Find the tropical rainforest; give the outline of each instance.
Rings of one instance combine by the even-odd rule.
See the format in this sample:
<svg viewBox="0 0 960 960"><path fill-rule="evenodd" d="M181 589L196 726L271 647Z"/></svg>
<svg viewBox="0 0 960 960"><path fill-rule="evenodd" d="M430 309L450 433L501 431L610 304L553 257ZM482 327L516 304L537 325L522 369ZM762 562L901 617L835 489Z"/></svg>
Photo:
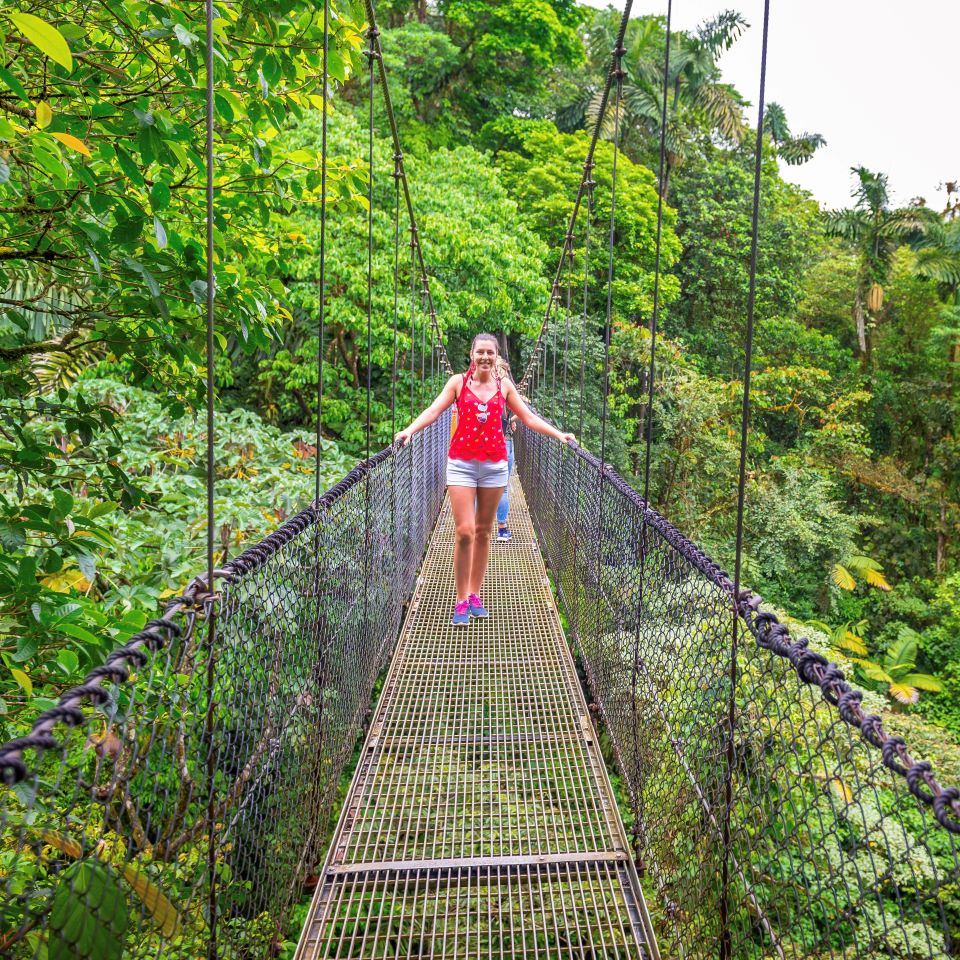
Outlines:
<svg viewBox="0 0 960 960"><path fill-rule="evenodd" d="M854 682L880 696L899 724L943 752L948 770L960 771L960 196L949 182L943 204L895 202L883 169L854 168L847 207L831 211L790 181L791 168L831 148L820 133L791 131L788 104L770 104L758 131L754 106L723 78L721 55L756 26L731 9L674 38L665 77L663 18L637 15L626 32L623 110L597 115L620 12L555 0L382 0L381 42L437 317L454 364L465 365L469 338L483 329L497 334L515 371L523 371L542 320L594 123L601 121L588 277L577 260L571 282L580 294L568 316L586 359L586 405L552 411L593 450L598 440L614 134L618 139L607 456L633 485L644 487L646 431L651 435L650 500L667 518L723 564L733 563L755 148L763 151L743 580L843 664ZM205 254L202 9L188 2L45 0L6 6L0 17L0 731L12 738L150 618L204 566ZM374 104L374 204L369 208L368 115L363 5L349 0L332 3L321 439L317 443L321 192L321 17L313 3L224 4L216 21L216 536L218 562L265 536L313 497L315 470L327 488L364 455L368 377L375 450L418 411L434 384L409 321L409 243L401 238L399 325L394 297L396 180L383 100ZM646 404L660 199L657 370L652 411ZM367 217L373 228L372 351L366 341ZM663 177L658 177L660 105L665 91L669 111Z"/></svg>

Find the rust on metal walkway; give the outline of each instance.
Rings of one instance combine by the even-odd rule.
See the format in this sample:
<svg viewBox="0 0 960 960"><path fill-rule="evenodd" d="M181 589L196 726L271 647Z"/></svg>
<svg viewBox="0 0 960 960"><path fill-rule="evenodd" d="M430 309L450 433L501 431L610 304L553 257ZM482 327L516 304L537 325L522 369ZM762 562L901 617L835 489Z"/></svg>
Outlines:
<svg viewBox="0 0 960 960"><path fill-rule="evenodd" d="M553 599L518 479L511 479L511 542L493 545L483 596L492 616L458 629L451 628L453 524L448 501L442 509L299 945L296 959L397 957L656 958L645 907L610 784Z"/></svg>

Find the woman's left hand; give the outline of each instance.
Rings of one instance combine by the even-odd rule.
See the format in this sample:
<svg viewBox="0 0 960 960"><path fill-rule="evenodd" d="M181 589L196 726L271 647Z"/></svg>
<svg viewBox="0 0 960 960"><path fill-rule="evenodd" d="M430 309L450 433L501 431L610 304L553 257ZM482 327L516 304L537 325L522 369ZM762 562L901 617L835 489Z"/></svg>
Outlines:
<svg viewBox="0 0 960 960"><path fill-rule="evenodd" d="M562 444L568 444L572 442L576 442L576 436L572 433L561 433L558 438Z"/></svg>

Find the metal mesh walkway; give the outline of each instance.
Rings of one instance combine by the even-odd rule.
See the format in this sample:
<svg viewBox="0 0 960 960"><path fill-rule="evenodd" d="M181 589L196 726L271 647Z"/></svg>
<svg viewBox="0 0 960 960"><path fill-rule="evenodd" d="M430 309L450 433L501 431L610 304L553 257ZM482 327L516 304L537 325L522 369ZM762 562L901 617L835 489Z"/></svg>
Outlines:
<svg viewBox="0 0 960 960"><path fill-rule="evenodd" d="M449 503L444 504L299 946L298 960L326 957L653 957L646 913L616 805L559 620L519 482L511 483L511 542L494 545L483 594L492 616L455 631L451 626L453 526Z"/></svg>

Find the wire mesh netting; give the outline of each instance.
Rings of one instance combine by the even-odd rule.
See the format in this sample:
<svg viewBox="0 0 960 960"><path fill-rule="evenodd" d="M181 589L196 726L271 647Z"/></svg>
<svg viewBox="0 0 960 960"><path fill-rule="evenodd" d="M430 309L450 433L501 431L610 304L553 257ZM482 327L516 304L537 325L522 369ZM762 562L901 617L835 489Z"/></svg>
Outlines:
<svg viewBox="0 0 960 960"><path fill-rule="evenodd" d="M391 652L444 491L443 469L450 422L448 413L396 454L389 448L358 467L312 506L223 568L215 601L195 582L181 598L38 721L32 736L0 749L0 771L8 782L0 808L0 955L13 958L266 957L283 941L288 910L324 854L329 806L368 709L374 683Z"/></svg>
<svg viewBox="0 0 960 960"><path fill-rule="evenodd" d="M451 574L455 524L448 504L441 513L315 896L297 954L297 960L327 957L507 957L652 958L657 957L625 834L594 729L562 630L520 487L514 478L509 498L514 541L494 547L482 592L490 615L462 629L449 624L455 594Z"/></svg>
<svg viewBox="0 0 960 960"><path fill-rule="evenodd" d="M595 699L604 719L634 819L632 837L663 957L714 957L724 936L735 958L947 958L960 950L960 839L950 828L955 790L929 787L930 765L907 761L903 741L885 734L859 710L859 692L845 690L836 667L789 636L770 614L758 612L756 597L741 600L738 654L732 671L733 587L725 574L639 497L613 470L585 452L523 429L518 436L517 463L544 553ZM727 753L731 683L734 693L733 754Z"/></svg>

